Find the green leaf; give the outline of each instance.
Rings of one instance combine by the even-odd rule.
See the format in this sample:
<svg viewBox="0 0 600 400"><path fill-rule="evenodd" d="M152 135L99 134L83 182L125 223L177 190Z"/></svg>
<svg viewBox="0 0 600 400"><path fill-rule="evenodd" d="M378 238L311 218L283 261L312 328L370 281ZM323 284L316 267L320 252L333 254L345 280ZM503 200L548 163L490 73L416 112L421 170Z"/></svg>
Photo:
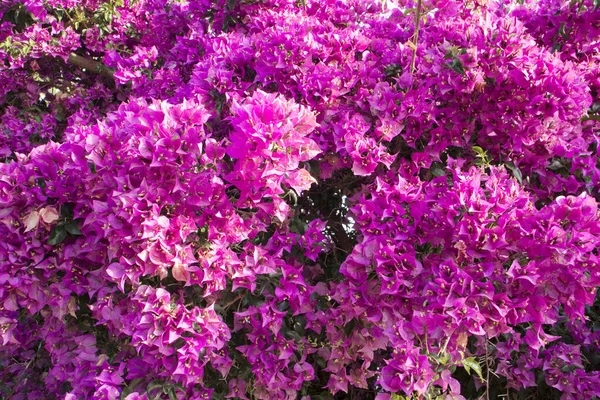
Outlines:
<svg viewBox="0 0 600 400"><path fill-rule="evenodd" d="M304 328L305 324L303 324L300 322L295 322L293 326L294 331L298 333L301 336L305 336L306 333Z"/></svg>
<svg viewBox="0 0 600 400"><path fill-rule="evenodd" d="M0 43L0 49L9 50L11 47L12 49L12 37L10 36L8 36L4 41Z"/></svg>
<svg viewBox="0 0 600 400"><path fill-rule="evenodd" d="M52 245L56 245L62 242L66 239L67 235L67 230L66 232L65 227L59 226L54 226L51 231L50 236L48 240L48 244Z"/></svg>
<svg viewBox="0 0 600 400"><path fill-rule="evenodd" d="M154 381L150 382L146 389L146 393L148 397L148 398L152 398L150 392L163 387L163 382L159 380L152 380Z"/></svg>
<svg viewBox="0 0 600 400"><path fill-rule="evenodd" d="M172 388L168 393L169 399L172 400L177 400L177 397L174 390Z"/></svg>
<svg viewBox="0 0 600 400"><path fill-rule="evenodd" d="M350 335L354 330L355 326L356 328L356 322L357 322L354 318L348 322L344 327L343 329L346 336L350 336Z"/></svg>
<svg viewBox="0 0 600 400"><path fill-rule="evenodd" d="M222 110L226 103L226 96L215 89L211 89L209 93L210 96L213 101L218 114L220 116Z"/></svg>
<svg viewBox="0 0 600 400"><path fill-rule="evenodd" d="M62 217L68 220L72 219L74 215L72 203L65 203L61 205L60 212Z"/></svg>
<svg viewBox="0 0 600 400"><path fill-rule="evenodd" d="M139 383L141 383L143 379L141 378L136 378L131 381L123 390L120 398L121 400L125 399L128 395L132 393Z"/></svg>
<svg viewBox="0 0 600 400"><path fill-rule="evenodd" d="M290 303L286 300L279 304L278 309L280 311L286 311L290 308L289 304Z"/></svg>
<svg viewBox="0 0 600 400"><path fill-rule="evenodd" d="M294 217L291 221L289 227L290 225L290 231L298 234L303 235L306 230L308 227L308 225L297 217Z"/></svg>
<svg viewBox="0 0 600 400"><path fill-rule="evenodd" d="M447 65L451 68L451 69L458 73L462 75L465 75L465 71L462 63L459 59L455 58Z"/></svg>
<svg viewBox="0 0 600 400"><path fill-rule="evenodd" d="M315 357L316 361L316 365L323 369L327 367L327 362L324 358L320 357L316 356L318 357Z"/></svg>
<svg viewBox="0 0 600 400"><path fill-rule="evenodd" d="M467 373L471 374L470 370L472 369L479 377L482 381L484 380L482 374L482 369L480 365L473 356L462 360L462 364L465 369Z"/></svg>
<svg viewBox="0 0 600 400"><path fill-rule="evenodd" d="M559 33L564 39L569 39L569 35L566 33L565 28L565 23L563 22L560 24Z"/></svg>
<svg viewBox="0 0 600 400"><path fill-rule="evenodd" d="M552 48L551 51L551 53L553 53L557 52L562 51L562 44L558 43L555 43Z"/></svg>
<svg viewBox="0 0 600 400"><path fill-rule="evenodd" d="M445 176L446 174L443 169L440 169L442 168L435 166L437 167L432 167L430 170L431 174L436 177Z"/></svg>
<svg viewBox="0 0 600 400"><path fill-rule="evenodd" d="M401 65L397 64L390 64L384 68L384 71L387 78L400 75L403 69Z"/></svg>
<svg viewBox="0 0 600 400"><path fill-rule="evenodd" d="M75 221L71 221L64 226L65 230L70 234L74 236L81 236L82 234L77 222Z"/></svg>
<svg viewBox="0 0 600 400"><path fill-rule="evenodd" d="M486 152L479 146L473 146L472 148L475 153L479 156L481 157L485 157L486 156Z"/></svg>
<svg viewBox="0 0 600 400"><path fill-rule="evenodd" d="M31 46L30 46L27 44L23 44L20 50L20 54L24 56L27 56L29 54L31 50Z"/></svg>
<svg viewBox="0 0 600 400"><path fill-rule="evenodd" d="M302 336L296 332L291 330L284 332L284 336L288 338L289 339L293 339L298 342L302 340Z"/></svg>
<svg viewBox="0 0 600 400"><path fill-rule="evenodd" d="M554 171L558 171L565 167L565 166L561 161L560 159L554 159L547 168L548 169Z"/></svg>
<svg viewBox="0 0 600 400"><path fill-rule="evenodd" d="M512 161L510 162L506 162L505 165L511 172L514 178L521 184L523 179L521 171L515 165Z"/></svg>

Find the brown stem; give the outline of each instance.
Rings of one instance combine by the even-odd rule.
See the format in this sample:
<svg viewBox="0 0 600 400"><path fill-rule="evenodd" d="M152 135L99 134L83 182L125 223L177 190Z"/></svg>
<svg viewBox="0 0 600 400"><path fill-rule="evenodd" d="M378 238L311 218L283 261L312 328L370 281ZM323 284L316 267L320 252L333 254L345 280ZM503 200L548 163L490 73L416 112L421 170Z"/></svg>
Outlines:
<svg viewBox="0 0 600 400"><path fill-rule="evenodd" d="M419 36L420 27L421 15L422 0L417 0L417 6L415 16L415 31L412 42L413 42L412 54L410 68L411 73L415 73L415 65L416 59L417 47Z"/></svg>
<svg viewBox="0 0 600 400"><path fill-rule="evenodd" d="M232 300L223 306L223 310L225 311L230 307L236 302L241 299L245 296L245 293L241 293Z"/></svg>
<svg viewBox="0 0 600 400"><path fill-rule="evenodd" d="M485 347L486 352L485 356L486 370L486 400L491 400L490 395L490 364L488 348L488 341L487 334L485 339L486 339L485 343L486 349Z"/></svg>
<svg viewBox="0 0 600 400"><path fill-rule="evenodd" d="M114 79L114 72L112 69L101 63L78 55L74 53L71 53L68 58L68 62L78 67L90 72L106 77L110 79Z"/></svg>

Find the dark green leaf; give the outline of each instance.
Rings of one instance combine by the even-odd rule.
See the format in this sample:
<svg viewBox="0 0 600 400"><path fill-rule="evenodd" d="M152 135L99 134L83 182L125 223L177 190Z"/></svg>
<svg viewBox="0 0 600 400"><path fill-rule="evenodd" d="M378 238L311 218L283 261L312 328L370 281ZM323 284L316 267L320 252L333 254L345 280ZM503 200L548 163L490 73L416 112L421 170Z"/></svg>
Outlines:
<svg viewBox="0 0 600 400"><path fill-rule="evenodd" d="M168 393L169 399L172 400L177 400L177 397L175 393L174 389L170 389Z"/></svg>
<svg viewBox="0 0 600 400"><path fill-rule="evenodd" d="M521 171L517 168L513 162L509 162L505 163L505 165L511 172L513 176L519 183L520 184L522 184L522 175Z"/></svg>
<svg viewBox="0 0 600 400"><path fill-rule="evenodd" d="M197 322L193 322L193 328L196 333L198 333L202 332L202 328L201 327Z"/></svg>
<svg viewBox="0 0 600 400"><path fill-rule="evenodd" d="M62 242L66 239L67 235L67 232L64 227L60 226L56 226L52 228L48 242L48 244L52 245L56 245Z"/></svg>
<svg viewBox="0 0 600 400"><path fill-rule="evenodd" d="M559 159L556 159L551 162L551 164L547 167L549 170L556 171L557 171L565 167Z"/></svg>
<svg viewBox="0 0 600 400"><path fill-rule="evenodd" d="M179 349L183 347L184 346L186 342L184 338L183 337L179 337L171 344L175 349Z"/></svg>
<svg viewBox="0 0 600 400"><path fill-rule="evenodd" d="M65 230L70 234L74 236L78 236L82 235L82 233L76 221L71 221L64 226Z"/></svg>
<svg viewBox="0 0 600 400"><path fill-rule="evenodd" d="M289 339L293 339L298 342L302 340L302 336L296 332L292 330L291 330L284 332L284 336L285 336Z"/></svg>
<svg viewBox="0 0 600 400"><path fill-rule="evenodd" d="M552 53L558 52L562 50L562 44L558 43L555 43L552 48L551 50L551 54Z"/></svg>
<svg viewBox="0 0 600 400"><path fill-rule="evenodd" d="M73 207L71 203L66 203L61 205L60 212L62 217L68 220L72 219L74 215L73 211Z"/></svg>
<svg viewBox="0 0 600 400"><path fill-rule="evenodd" d="M434 167L430 169L431 174L436 177L444 176L446 175L443 169L442 169L438 167Z"/></svg>
<svg viewBox="0 0 600 400"><path fill-rule="evenodd" d="M465 71L462 63L459 59L455 58L447 65L451 68L451 69L458 73L462 75L465 75Z"/></svg>
<svg viewBox="0 0 600 400"><path fill-rule="evenodd" d="M391 64L387 66L386 66L384 70L386 77L390 77L399 76L402 72L402 66L398 64Z"/></svg>
<svg viewBox="0 0 600 400"><path fill-rule="evenodd" d="M219 115L220 115L223 108L226 103L226 96L215 89L211 89L209 93L210 96L213 101L218 114Z"/></svg>
<svg viewBox="0 0 600 400"><path fill-rule="evenodd" d="M298 333L301 336L305 336L306 333L304 328L305 324L303 324L300 322L295 322L293 326L294 331Z"/></svg>
<svg viewBox="0 0 600 400"><path fill-rule="evenodd" d="M565 23L563 22L560 24L559 33L563 38L568 39L569 39L569 35L566 33L565 28Z"/></svg>
<svg viewBox="0 0 600 400"><path fill-rule="evenodd" d="M326 360L324 358L320 357L316 357L316 364L321 368L326 368L327 364Z"/></svg>
<svg viewBox="0 0 600 400"><path fill-rule="evenodd" d="M344 327L344 332L346 336L350 336L356 325L356 321L353 317L353 319L347 323Z"/></svg>
<svg viewBox="0 0 600 400"><path fill-rule="evenodd" d="M290 303L286 300L279 304L278 309L280 311L285 311L289 309L290 308L289 304Z"/></svg>

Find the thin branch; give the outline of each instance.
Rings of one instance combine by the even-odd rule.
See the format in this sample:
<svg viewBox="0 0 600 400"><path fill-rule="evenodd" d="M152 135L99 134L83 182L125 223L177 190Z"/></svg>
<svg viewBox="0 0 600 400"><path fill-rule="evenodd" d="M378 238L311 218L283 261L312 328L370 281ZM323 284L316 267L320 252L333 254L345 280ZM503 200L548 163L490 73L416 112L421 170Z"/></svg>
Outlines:
<svg viewBox="0 0 600 400"><path fill-rule="evenodd" d="M341 221L337 221L329 218L327 225L331 230L333 235L332 236L336 248L342 251L347 254L351 253L354 247L354 243L345 230L343 226Z"/></svg>
<svg viewBox="0 0 600 400"><path fill-rule="evenodd" d="M415 31L413 36L412 45L413 43L412 50L412 54L410 68L411 74L415 72L415 65L416 59L417 47L419 36L421 16L422 0L417 0L417 4L415 16Z"/></svg>
<svg viewBox="0 0 600 400"><path fill-rule="evenodd" d="M68 58L68 62L78 67L90 72L106 77L110 79L114 79L114 72L112 69L101 63L78 55L74 53L71 53Z"/></svg>
<svg viewBox="0 0 600 400"><path fill-rule="evenodd" d="M245 295L245 293L240 293L240 294L223 306L223 310L225 311L230 307L236 302L243 298Z"/></svg>
<svg viewBox="0 0 600 400"><path fill-rule="evenodd" d="M489 358L488 341L487 336L486 334L485 343L485 347L486 355L485 353L486 374L486 387L485 391L486 395L486 400L491 400L490 397L490 362Z"/></svg>

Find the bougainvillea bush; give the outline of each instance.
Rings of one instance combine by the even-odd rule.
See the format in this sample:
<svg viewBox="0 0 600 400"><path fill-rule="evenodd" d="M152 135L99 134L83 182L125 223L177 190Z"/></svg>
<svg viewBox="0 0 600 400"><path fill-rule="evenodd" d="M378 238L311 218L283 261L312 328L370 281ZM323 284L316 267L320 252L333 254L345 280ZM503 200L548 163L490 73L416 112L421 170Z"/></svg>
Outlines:
<svg viewBox="0 0 600 400"><path fill-rule="evenodd" d="M0 399L377 399L592 399L600 397L600 258L600 165L597 154L600 131L600 3L596 0L489 1L434 0L402 1L335 0L2 0L0 10Z"/></svg>

